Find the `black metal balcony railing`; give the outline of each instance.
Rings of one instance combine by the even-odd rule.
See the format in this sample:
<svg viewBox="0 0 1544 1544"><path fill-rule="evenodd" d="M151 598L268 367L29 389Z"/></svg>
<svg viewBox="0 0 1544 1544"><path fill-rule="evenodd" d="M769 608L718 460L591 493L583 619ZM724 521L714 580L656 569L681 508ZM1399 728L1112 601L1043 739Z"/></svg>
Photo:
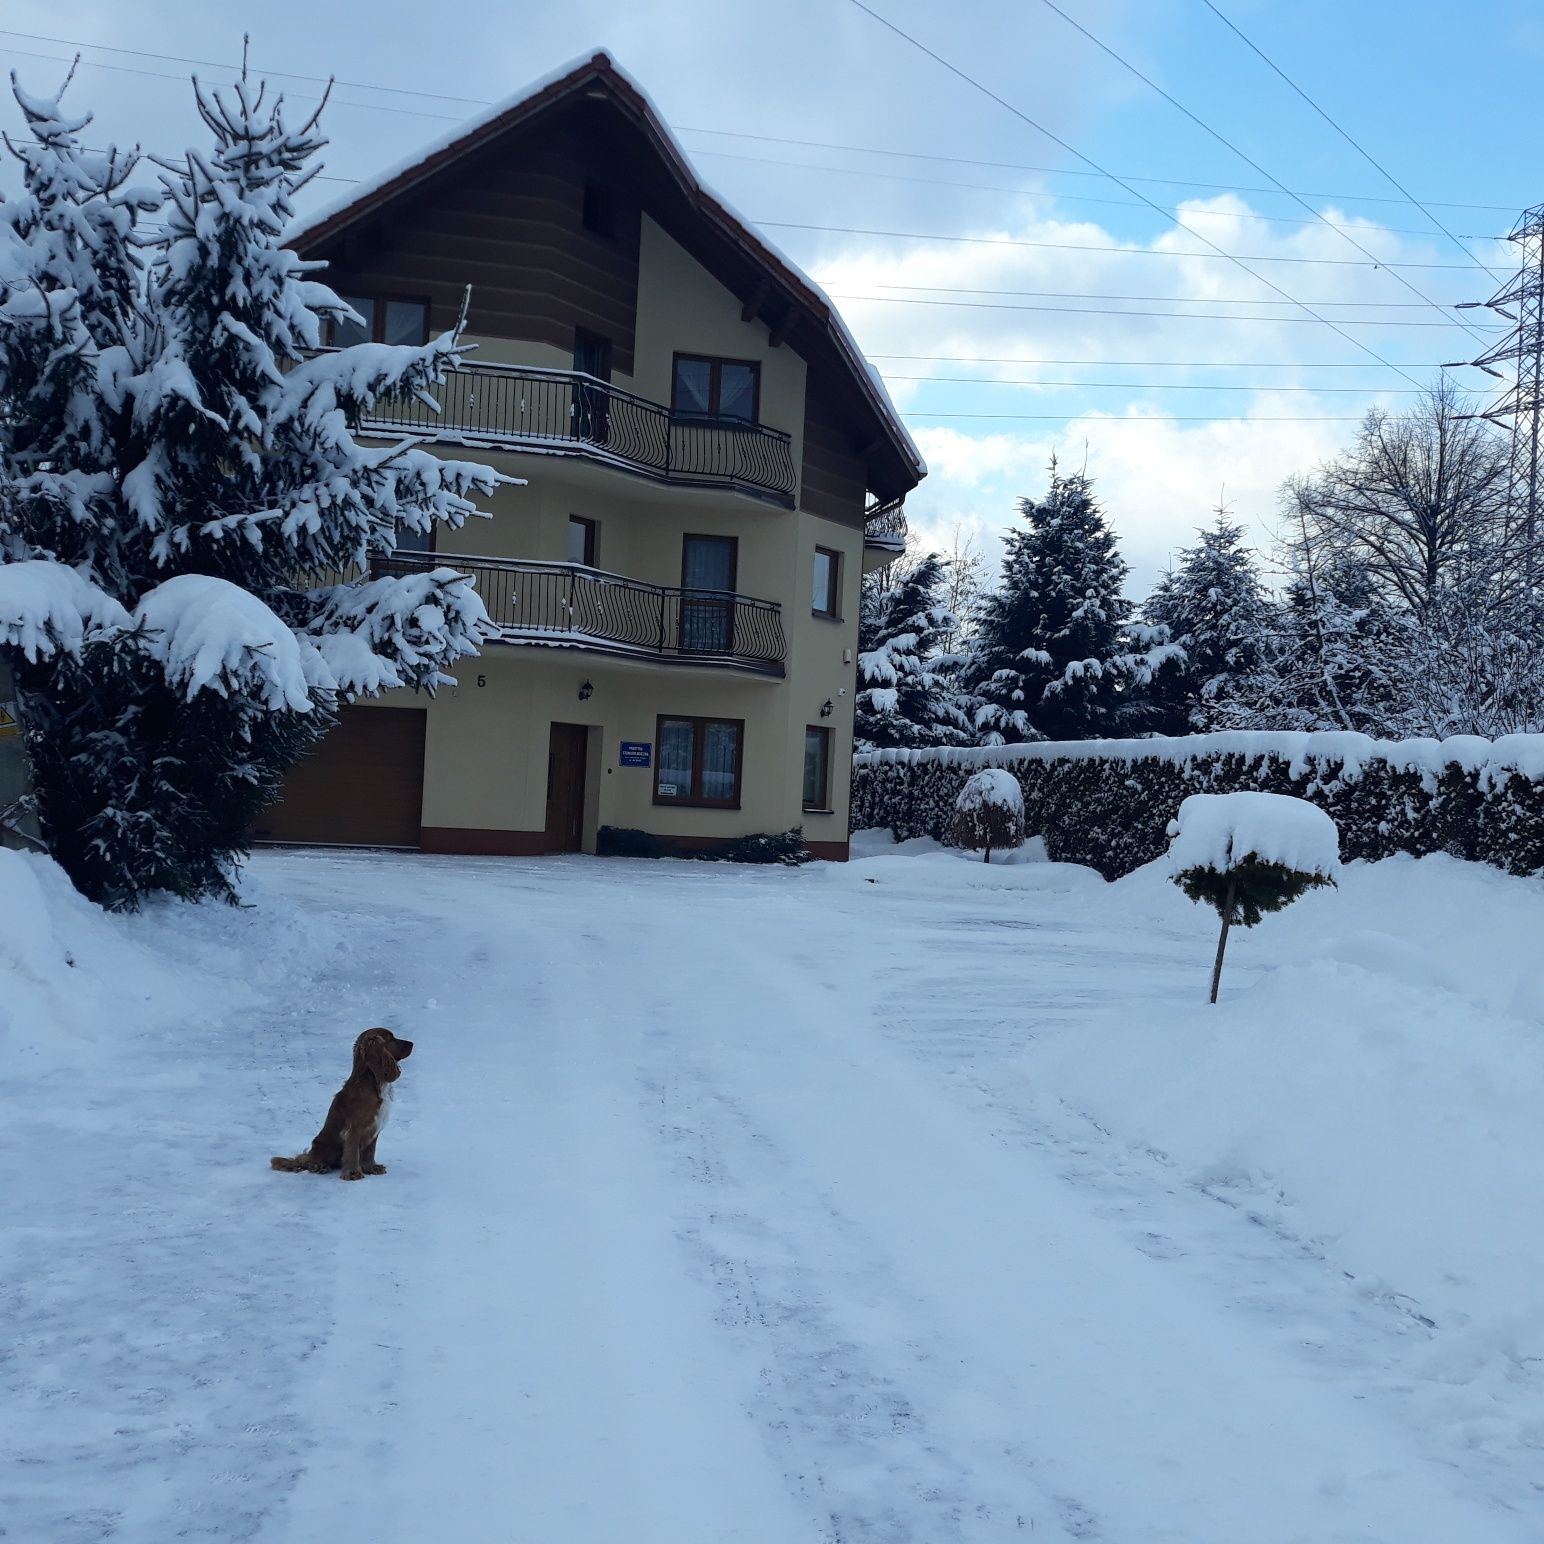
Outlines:
<svg viewBox="0 0 1544 1544"><path fill-rule="evenodd" d="M472 575L486 610L506 642L546 644L696 665L717 665L782 677L786 648L779 604L729 592L657 586L577 564L441 554L399 553L371 564L376 574L409 573L443 565Z"/></svg>
<svg viewBox="0 0 1544 1544"><path fill-rule="evenodd" d="M797 485L789 434L760 425L726 419L685 417L583 372L481 363L453 371L435 392L441 411L436 413L415 397L380 401L360 426L392 433L406 432L520 448L585 454L670 483L726 487L774 498L791 507Z"/></svg>
<svg viewBox="0 0 1544 1544"><path fill-rule="evenodd" d="M904 496L884 502L874 501L865 510L865 542L869 545L903 553L909 526L904 510Z"/></svg>

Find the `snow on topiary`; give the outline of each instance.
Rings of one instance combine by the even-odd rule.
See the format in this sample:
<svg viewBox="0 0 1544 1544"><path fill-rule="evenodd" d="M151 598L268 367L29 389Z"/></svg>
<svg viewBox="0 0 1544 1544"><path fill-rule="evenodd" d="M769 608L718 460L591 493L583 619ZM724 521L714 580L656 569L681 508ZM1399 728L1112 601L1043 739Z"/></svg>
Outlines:
<svg viewBox="0 0 1544 1544"><path fill-rule="evenodd" d="M1023 845L1025 838L1024 799L1018 780L1003 768L987 768L968 778L956 801L952 834L955 845L971 850L983 849L983 861L989 862L993 847L1016 848Z"/></svg>
<svg viewBox="0 0 1544 1544"><path fill-rule="evenodd" d="M1265 914L1281 909L1310 889L1334 884L1339 865L1339 835L1333 820L1322 810L1302 799L1264 792L1237 792L1187 796L1168 830L1173 839L1167 856L1170 876L1193 902L1209 902L1221 916L1221 929L1211 982L1210 1002L1216 1002L1229 928L1235 920L1247 928L1256 925Z"/></svg>

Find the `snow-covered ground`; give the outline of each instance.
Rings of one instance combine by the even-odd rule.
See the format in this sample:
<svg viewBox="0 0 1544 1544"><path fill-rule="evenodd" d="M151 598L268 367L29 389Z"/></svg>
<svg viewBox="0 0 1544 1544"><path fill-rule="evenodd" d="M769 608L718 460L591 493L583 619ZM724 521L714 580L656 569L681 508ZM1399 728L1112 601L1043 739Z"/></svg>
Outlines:
<svg viewBox="0 0 1544 1544"><path fill-rule="evenodd" d="M1544 963L1544 885L1441 859L1362 865L1232 943L1220 1006L1204 1004L1216 923L1150 868L1110 886L1086 870L868 842L861 862L796 871L619 859L475 860L308 853L260 856L244 911L164 905L135 920L94 914L41 862L0 852L0 1538L24 1544L373 1540L380 1544L930 1544L1079 1539L1121 1544L1534 1544L1544 1533ZM380 1021L416 1040L379 1153L392 1172L357 1184L270 1172L268 1155L300 1150L341 1078L354 1032Z"/></svg>

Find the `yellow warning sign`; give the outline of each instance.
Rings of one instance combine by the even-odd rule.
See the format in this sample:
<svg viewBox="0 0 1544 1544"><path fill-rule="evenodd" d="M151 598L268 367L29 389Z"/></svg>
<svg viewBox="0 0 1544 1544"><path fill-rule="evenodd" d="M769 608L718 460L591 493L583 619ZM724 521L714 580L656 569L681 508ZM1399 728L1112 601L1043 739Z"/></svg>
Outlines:
<svg viewBox="0 0 1544 1544"><path fill-rule="evenodd" d="M21 735L20 727L16 715L14 703L0 703L0 740Z"/></svg>

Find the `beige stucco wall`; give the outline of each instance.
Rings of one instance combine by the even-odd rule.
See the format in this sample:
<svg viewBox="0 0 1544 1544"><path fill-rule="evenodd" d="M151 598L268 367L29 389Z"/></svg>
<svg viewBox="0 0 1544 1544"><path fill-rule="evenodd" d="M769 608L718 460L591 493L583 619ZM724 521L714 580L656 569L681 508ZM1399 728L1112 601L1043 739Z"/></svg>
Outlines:
<svg viewBox="0 0 1544 1544"><path fill-rule="evenodd" d="M568 457L447 449L444 453L482 460L528 481L484 501L492 516L437 535L440 553L559 561L566 558L570 515L598 522L596 567L653 584L680 585L683 537L688 533L737 537L739 593L779 604L788 648L786 677L779 681L690 665L620 661L598 653L497 645L457 668L458 683L428 706L423 824L439 830L537 832L545 827L549 727L556 722L591 726L586 845L603 824L690 838L732 836L801 826L812 843L845 842L863 534L831 521L724 490L664 488L624 471ZM801 465L805 363L792 349L770 347L765 325L741 321L741 303L649 220L643 220L635 375L616 384L667 405L676 351L760 361L762 422L792 434L795 467ZM654 771L620 766L621 741L656 742L656 720L662 713L745 720L741 808L733 811L654 805ZM833 729L831 814L801 810L805 725ZM817 545L841 552L839 620L812 616L813 564ZM569 369L571 358L545 346L483 338L480 358ZM588 679L594 694L580 703L577 688ZM819 709L829 699L834 712L822 720Z"/></svg>

